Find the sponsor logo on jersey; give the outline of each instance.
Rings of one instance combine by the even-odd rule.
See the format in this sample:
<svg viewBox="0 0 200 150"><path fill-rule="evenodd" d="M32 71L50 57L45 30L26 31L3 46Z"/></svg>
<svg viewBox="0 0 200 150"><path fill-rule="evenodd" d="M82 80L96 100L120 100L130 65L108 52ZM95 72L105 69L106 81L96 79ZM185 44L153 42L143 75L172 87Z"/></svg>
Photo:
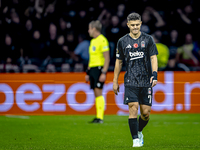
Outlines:
<svg viewBox="0 0 200 150"><path fill-rule="evenodd" d="M144 57L144 52L140 52L136 51L137 52L129 52L129 56L133 58L129 59L132 60L142 58Z"/></svg>
<svg viewBox="0 0 200 150"><path fill-rule="evenodd" d="M136 43L132 45L135 47L133 48L138 48L138 44Z"/></svg>
<svg viewBox="0 0 200 150"><path fill-rule="evenodd" d="M128 44L126 48L132 48L130 44Z"/></svg>
<svg viewBox="0 0 200 150"><path fill-rule="evenodd" d="M145 46L145 42L143 40L141 43L141 47L144 48Z"/></svg>

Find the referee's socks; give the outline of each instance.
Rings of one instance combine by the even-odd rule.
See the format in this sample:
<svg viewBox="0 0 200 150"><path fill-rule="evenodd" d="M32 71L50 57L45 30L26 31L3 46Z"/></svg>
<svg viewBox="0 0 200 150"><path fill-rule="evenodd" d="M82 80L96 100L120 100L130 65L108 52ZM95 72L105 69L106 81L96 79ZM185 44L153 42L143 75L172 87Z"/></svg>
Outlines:
<svg viewBox="0 0 200 150"><path fill-rule="evenodd" d="M104 115L105 101L103 96L99 96L95 98L96 104L96 111L97 115L96 113L96 118L100 118L99 119L103 120Z"/></svg>

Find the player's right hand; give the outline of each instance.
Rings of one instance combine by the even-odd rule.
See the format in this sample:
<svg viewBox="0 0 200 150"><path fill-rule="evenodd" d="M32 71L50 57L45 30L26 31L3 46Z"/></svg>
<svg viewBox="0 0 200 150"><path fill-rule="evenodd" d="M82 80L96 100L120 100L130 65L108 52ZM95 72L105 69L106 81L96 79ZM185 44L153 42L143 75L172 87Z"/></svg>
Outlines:
<svg viewBox="0 0 200 150"><path fill-rule="evenodd" d="M88 82L89 80L89 75L86 75L85 77L85 81Z"/></svg>
<svg viewBox="0 0 200 150"><path fill-rule="evenodd" d="M119 90L119 86L118 83L113 83L113 90L116 95L118 95Z"/></svg>
<svg viewBox="0 0 200 150"><path fill-rule="evenodd" d="M157 80L153 80L153 75L150 79L150 82L152 85L153 88L157 83Z"/></svg>

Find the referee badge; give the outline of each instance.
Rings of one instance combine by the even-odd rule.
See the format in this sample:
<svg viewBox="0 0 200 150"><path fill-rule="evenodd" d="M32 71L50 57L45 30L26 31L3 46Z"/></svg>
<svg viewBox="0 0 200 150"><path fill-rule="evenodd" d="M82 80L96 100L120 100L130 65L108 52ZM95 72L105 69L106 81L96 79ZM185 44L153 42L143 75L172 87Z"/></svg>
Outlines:
<svg viewBox="0 0 200 150"><path fill-rule="evenodd" d="M143 40L141 43L141 47L144 48L145 46L145 42Z"/></svg>
<svg viewBox="0 0 200 150"><path fill-rule="evenodd" d="M95 51L96 49L95 45L94 47L93 45L92 50Z"/></svg>

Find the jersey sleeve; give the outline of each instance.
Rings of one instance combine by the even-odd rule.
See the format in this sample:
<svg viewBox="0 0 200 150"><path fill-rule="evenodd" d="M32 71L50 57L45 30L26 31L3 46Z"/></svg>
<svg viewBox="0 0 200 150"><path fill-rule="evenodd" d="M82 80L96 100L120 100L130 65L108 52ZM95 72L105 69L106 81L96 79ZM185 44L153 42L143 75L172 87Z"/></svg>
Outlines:
<svg viewBox="0 0 200 150"><path fill-rule="evenodd" d="M122 46L122 43L120 39L117 44L116 53L116 59L118 59L123 60L124 58L124 54Z"/></svg>
<svg viewBox="0 0 200 150"><path fill-rule="evenodd" d="M158 55L158 51L156 45L152 36L150 36L148 48L149 48L149 52L150 56L157 55Z"/></svg>
<svg viewBox="0 0 200 150"><path fill-rule="evenodd" d="M102 45L102 52L109 51L109 43L107 39L103 39L101 43L102 43L101 47Z"/></svg>

